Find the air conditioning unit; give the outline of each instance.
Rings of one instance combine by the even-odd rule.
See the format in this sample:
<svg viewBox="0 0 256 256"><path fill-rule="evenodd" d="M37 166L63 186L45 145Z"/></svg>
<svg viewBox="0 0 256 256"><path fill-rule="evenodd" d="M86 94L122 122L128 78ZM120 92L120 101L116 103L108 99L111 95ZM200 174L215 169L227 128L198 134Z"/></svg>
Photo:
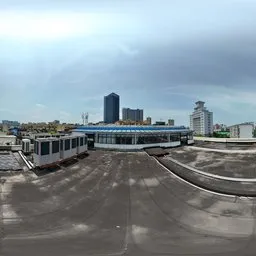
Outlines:
<svg viewBox="0 0 256 256"><path fill-rule="evenodd" d="M30 139L22 139L22 150L24 154L29 154L31 151L31 143Z"/></svg>

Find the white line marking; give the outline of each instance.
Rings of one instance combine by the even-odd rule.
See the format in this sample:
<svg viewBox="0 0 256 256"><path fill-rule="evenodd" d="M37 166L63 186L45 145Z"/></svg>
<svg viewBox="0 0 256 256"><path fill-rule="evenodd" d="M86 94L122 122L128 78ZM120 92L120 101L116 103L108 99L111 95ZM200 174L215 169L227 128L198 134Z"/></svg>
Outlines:
<svg viewBox="0 0 256 256"><path fill-rule="evenodd" d="M172 172L166 167L155 158L153 157L157 163L167 171L170 173L178 179L185 183L198 189L206 192L209 193L216 195L228 197L232 198L236 198L238 196L233 195L225 194L220 193L205 189L194 184L189 182ZM150 157L149 154L148 156Z"/></svg>
<svg viewBox="0 0 256 256"><path fill-rule="evenodd" d="M203 171L201 171L192 167L182 163L168 156L168 159L176 164L181 166L192 171L203 175L206 176L213 178L224 180L230 181L243 182L256 182L256 178L237 178L229 177L213 174L208 173Z"/></svg>
<svg viewBox="0 0 256 256"><path fill-rule="evenodd" d="M231 154L254 154L256 153L256 149L250 150L228 150L222 149L206 148L194 146L189 146L190 149L198 150L202 151L215 152Z"/></svg>

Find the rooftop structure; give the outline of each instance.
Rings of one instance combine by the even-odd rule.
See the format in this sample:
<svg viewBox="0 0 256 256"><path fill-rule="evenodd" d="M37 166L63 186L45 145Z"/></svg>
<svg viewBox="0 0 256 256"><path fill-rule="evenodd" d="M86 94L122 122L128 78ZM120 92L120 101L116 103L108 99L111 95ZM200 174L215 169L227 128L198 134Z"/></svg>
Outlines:
<svg viewBox="0 0 256 256"><path fill-rule="evenodd" d="M124 126L82 126L77 128L73 130L73 133L84 133L89 136L87 137L94 141L94 146L97 148L107 148L129 150L141 149L149 147L159 146L166 147L170 147L177 146L183 144L193 144L193 138L192 131L184 126L142 126Z"/></svg>

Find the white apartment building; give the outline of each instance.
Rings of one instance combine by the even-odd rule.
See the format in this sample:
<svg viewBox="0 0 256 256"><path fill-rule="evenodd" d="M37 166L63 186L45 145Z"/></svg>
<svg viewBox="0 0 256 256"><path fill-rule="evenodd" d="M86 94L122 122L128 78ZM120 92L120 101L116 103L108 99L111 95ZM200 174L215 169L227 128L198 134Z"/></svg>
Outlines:
<svg viewBox="0 0 256 256"><path fill-rule="evenodd" d="M254 123L244 123L235 125L229 127L230 131L230 137L233 138L253 138Z"/></svg>
<svg viewBox="0 0 256 256"><path fill-rule="evenodd" d="M196 105L195 109L194 107L194 111L190 116L190 129L193 130L195 135L205 135L203 136L209 135L213 133L213 113L207 110L206 107L204 107L205 102L199 101L195 103Z"/></svg>

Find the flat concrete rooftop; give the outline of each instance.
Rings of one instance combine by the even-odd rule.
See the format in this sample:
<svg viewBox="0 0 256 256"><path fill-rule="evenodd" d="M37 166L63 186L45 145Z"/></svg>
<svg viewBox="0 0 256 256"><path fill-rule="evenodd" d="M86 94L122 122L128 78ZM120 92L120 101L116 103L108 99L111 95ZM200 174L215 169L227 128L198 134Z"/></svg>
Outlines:
<svg viewBox="0 0 256 256"><path fill-rule="evenodd" d="M211 255L228 256L255 255L256 249L256 200L252 198L242 198L234 196L226 196L205 191L186 183L158 164L154 158L150 157L145 153L121 153L115 152L93 151L88 157L72 165L40 177L33 177L27 178L26 172L6 178L4 183L0 183L1 193L0 200L0 239L0 255L7 256L35 256L51 256L120 255L144 256L153 255Z"/></svg>
<svg viewBox="0 0 256 256"><path fill-rule="evenodd" d="M18 156L13 154L12 152L8 151L0 151L0 171L10 171L21 170L22 168L22 167L17 158L20 156Z"/></svg>
<svg viewBox="0 0 256 256"><path fill-rule="evenodd" d="M183 163L202 171L218 175L230 177L245 178L256 178L256 153L240 154L242 153L231 153L233 154L218 152L210 152L198 149L196 150L191 147L185 147L181 148L177 148L166 150L170 153L169 157L173 158ZM240 147L236 147L237 150ZM244 147L242 150L245 151Z"/></svg>

